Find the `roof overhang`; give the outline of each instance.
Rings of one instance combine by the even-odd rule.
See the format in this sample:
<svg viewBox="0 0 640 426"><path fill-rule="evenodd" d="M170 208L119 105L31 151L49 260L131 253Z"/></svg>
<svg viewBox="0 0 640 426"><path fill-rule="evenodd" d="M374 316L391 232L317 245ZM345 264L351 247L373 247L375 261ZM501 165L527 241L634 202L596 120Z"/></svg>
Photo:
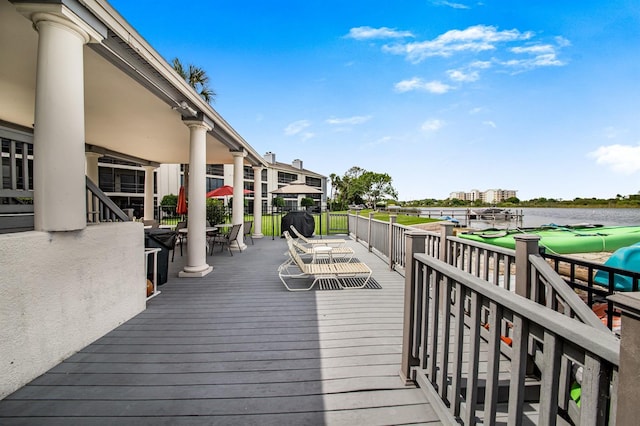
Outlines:
<svg viewBox="0 0 640 426"><path fill-rule="evenodd" d="M95 33L95 39L84 47L85 129L86 145L109 152L118 153L145 161L149 164L189 163L189 130L182 120L201 119L211 128L206 137L207 164L233 163L232 151L246 151L245 163L266 166L265 161L232 127L183 80L171 67L107 2L99 0L52 0L46 1L0 0L0 56L4 59L0 74L0 120L32 129L34 120L36 68L38 35L25 11L43 8L79 19Z"/></svg>

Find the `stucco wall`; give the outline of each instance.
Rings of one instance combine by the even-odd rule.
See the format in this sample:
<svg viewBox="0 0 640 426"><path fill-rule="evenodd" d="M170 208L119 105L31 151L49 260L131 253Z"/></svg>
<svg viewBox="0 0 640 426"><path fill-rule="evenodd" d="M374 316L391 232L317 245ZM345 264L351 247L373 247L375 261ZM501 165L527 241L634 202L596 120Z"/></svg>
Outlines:
<svg viewBox="0 0 640 426"><path fill-rule="evenodd" d="M0 235L0 398L3 398L122 323L144 310L146 305L146 292L144 264L144 235L141 223L128 222L94 225L81 231L49 233L45 232L28 232Z"/></svg>

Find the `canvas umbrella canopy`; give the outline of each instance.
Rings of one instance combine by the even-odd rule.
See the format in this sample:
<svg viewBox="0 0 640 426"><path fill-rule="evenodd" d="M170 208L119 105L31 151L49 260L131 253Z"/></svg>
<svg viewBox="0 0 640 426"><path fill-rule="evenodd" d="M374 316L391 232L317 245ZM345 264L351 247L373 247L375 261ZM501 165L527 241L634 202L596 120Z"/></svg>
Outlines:
<svg viewBox="0 0 640 426"><path fill-rule="evenodd" d="M322 190L318 188L310 186L301 181L294 181L289 184L275 190L271 191L272 194L318 194L322 193Z"/></svg>
<svg viewBox="0 0 640 426"><path fill-rule="evenodd" d="M187 213L187 206L186 199L185 190L184 186L181 186L179 190L178 201L177 200L176 213L179 215L183 215Z"/></svg>
<svg viewBox="0 0 640 426"><path fill-rule="evenodd" d="M228 185L224 185L220 187L208 192L206 195L207 198L215 198L220 197L233 196L233 187L232 187ZM249 194L253 192L253 191L245 189L243 190L244 194Z"/></svg>

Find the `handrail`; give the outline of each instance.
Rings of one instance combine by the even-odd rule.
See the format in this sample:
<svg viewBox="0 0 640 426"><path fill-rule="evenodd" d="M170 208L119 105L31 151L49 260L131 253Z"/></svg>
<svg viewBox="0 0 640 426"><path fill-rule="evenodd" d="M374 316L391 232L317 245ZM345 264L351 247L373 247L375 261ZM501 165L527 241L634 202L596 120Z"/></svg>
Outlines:
<svg viewBox="0 0 640 426"><path fill-rule="evenodd" d="M517 312L535 323L573 343L586 349L593 354L608 361L615 365L619 365L619 350L620 342L607 328L595 330L587 324L581 324L574 321L567 321L567 316L549 309L541 310L540 305L526 298L517 295L495 286L487 286L485 281L459 269L424 254L416 253L414 258L425 265L437 270L454 281L463 284L472 291L499 304L504 308Z"/></svg>
<svg viewBox="0 0 640 426"><path fill-rule="evenodd" d="M94 183L86 176L87 202L87 222L124 221L129 221L129 217Z"/></svg>
<svg viewBox="0 0 640 426"><path fill-rule="evenodd" d="M538 276L533 282L541 283L543 282L549 285L551 292L546 293L546 300L541 301L537 300L538 303L546 303L547 307L554 307L556 296L569 307L570 311L568 314L574 314L582 322L593 327L609 332L609 329L595 316L593 312L552 268L539 254L529 255L529 261L536 272Z"/></svg>
<svg viewBox="0 0 640 426"><path fill-rule="evenodd" d="M477 414L490 424L496 417L499 402L507 405L508 424L520 424L525 415L523 408L525 402L539 402L538 417L541 424L554 424L560 412L568 413L578 425L615 423L618 374L620 363L620 341L608 330L583 323L497 286L487 285L484 280L424 253L407 253L414 264L409 267L405 288L405 325L401 377L414 377L425 391L442 401L453 420L465 424L475 424ZM577 406L571 399L569 388L574 379L571 366L582 367L581 405ZM506 327L512 331L512 349L509 359L501 355L501 333ZM528 371L531 344L535 349L539 376ZM486 372L479 369L481 346L486 350ZM528 394L526 390L537 377L540 391ZM500 374L504 363L511 364L509 377ZM421 243L412 241L408 249L419 247ZM484 324L489 327L489 334L483 336ZM468 362L463 363L463 353L468 354ZM478 413L480 404L484 404L484 413ZM506 386L509 392L500 392L500 388Z"/></svg>

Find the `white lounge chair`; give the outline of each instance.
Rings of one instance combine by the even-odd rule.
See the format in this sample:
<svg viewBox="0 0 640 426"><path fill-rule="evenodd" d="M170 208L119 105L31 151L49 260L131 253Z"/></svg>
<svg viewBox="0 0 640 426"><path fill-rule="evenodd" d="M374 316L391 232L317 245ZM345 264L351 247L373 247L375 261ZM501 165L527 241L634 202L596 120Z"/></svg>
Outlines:
<svg viewBox="0 0 640 426"><path fill-rule="evenodd" d="M301 257L308 256L312 256L313 258L312 262L317 264L316 260L324 254L319 252L319 248L325 248L331 251L329 254L333 259L337 257L345 261L350 261L354 254L354 250L349 247L336 247L316 245L316 247L312 246L306 246L302 244L295 239L292 238L288 231L284 231L283 234L287 240L292 242L294 249L297 250Z"/></svg>
<svg viewBox="0 0 640 426"><path fill-rule="evenodd" d="M300 241L305 244L307 244L311 246L316 245L344 246L346 240L342 239L323 239L313 240L309 239L303 235L292 225L290 225L290 228L293 233L292 237L296 237Z"/></svg>
<svg viewBox="0 0 640 426"><path fill-rule="evenodd" d="M307 291L312 289L318 280L334 280L343 289L352 289L365 287L368 283L372 273L371 269L365 264L360 262L338 263L304 263L293 245L293 240L288 240L289 252L292 262L284 262L278 269L279 276L284 285L290 291ZM313 278L313 281L309 287L305 288L293 288L288 285L285 278ZM352 278L358 276L367 276L361 286L353 287L345 287L340 280L342 278Z"/></svg>

